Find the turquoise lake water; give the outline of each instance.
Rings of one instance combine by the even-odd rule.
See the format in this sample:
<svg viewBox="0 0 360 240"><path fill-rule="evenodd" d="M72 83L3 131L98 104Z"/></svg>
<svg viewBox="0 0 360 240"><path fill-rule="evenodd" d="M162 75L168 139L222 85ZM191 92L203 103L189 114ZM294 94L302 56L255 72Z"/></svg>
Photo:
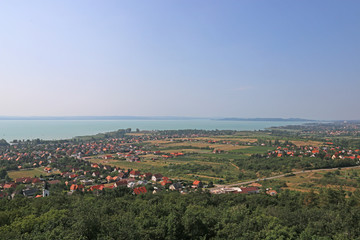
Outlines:
<svg viewBox="0 0 360 240"><path fill-rule="evenodd" d="M161 130L194 129L213 130L217 129L222 130L259 130L274 126L297 125L304 123L305 122L266 121L227 121L205 120L200 120L0 120L0 138L9 141L16 139L20 140L27 139L34 139L38 138L46 140L62 139L66 139L78 136L91 135L104 132L114 131L120 129L132 128L134 131L137 127L141 130Z"/></svg>

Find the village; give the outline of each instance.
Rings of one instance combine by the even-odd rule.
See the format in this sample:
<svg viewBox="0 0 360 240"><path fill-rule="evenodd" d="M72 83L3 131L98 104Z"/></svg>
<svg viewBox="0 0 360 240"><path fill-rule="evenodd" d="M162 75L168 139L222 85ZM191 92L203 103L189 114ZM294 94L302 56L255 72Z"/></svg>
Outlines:
<svg viewBox="0 0 360 240"><path fill-rule="evenodd" d="M321 159L345 166L359 165L360 150L336 146L331 142L326 142L319 144L299 146L287 141L263 141L259 139L217 139L212 136L213 132L183 133L178 132L162 134L156 133L136 134L136 135L129 134L121 138L107 138L99 140L80 141L50 141L46 142L22 141L15 141L2 148L0 153L0 163L4 173L0 185L0 197L14 198L19 195L36 198L48 196L51 191L60 191L70 195L77 192L93 192L98 195L100 191L109 191L115 188L125 187L131 189L134 195L150 192L155 193L162 191L178 191L183 194L195 191L209 190L213 194L233 193L250 194L266 193L274 196L278 193L270 187L264 187L259 183L253 183L242 186L220 188L222 184L217 184L218 188L212 189L215 185L209 176L205 182L195 175L193 179L163 175L162 171L155 172L138 169L132 167L126 168L118 166L117 164L135 164L149 161L153 164L167 161L170 165L178 159L202 155L188 151L190 146L196 151L202 151L221 158L227 156L234 151L250 148L260 148L259 153L253 154L249 157L260 159L279 158L283 159L292 158L308 158ZM7 173L18 174L22 173L26 174L28 170L37 170L36 176L22 176L10 178ZM312 169L308 162L303 169ZM265 151L266 146L273 150ZM236 167L230 158L230 164ZM166 148L161 146L171 146Z"/></svg>
<svg viewBox="0 0 360 240"><path fill-rule="evenodd" d="M97 194L101 191L124 187L132 190L135 195L146 193L150 191L154 194L161 191L178 191L183 194L191 192L204 190L209 188L209 185L205 185L202 181L196 180L192 182L181 180L177 180L171 179L159 173L153 174L149 172L143 173L137 170L127 170L107 165L101 165L92 163L72 157L68 160L66 167L68 171L61 172L60 174L52 174L48 176L34 177L25 177L17 178L12 181L0 184L1 193L0 197L4 197L13 198L20 194L26 197L34 198L45 197L49 196L52 188L59 190L66 191L68 195L78 192L92 192ZM236 188L228 188L223 191L217 191L211 192L216 194L223 193L238 193L249 194L260 193L260 184L253 184L248 187ZM44 173L59 172L58 168L44 167ZM86 168L73 167L72 163L78 166L80 162ZM111 155L105 155L104 158L108 159Z"/></svg>

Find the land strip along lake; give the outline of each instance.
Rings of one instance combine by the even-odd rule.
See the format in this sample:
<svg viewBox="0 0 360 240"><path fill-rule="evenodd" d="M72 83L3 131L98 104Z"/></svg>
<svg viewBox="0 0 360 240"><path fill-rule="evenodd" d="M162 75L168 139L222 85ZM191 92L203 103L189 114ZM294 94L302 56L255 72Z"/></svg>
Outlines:
<svg viewBox="0 0 360 240"><path fill-rule="evenodd" d="M237 130L241 131L252 130L262 130L271 127L290 125L298 125L306 122L284 121L222 121L206 119L201 120L0 120L0 139L4 139L8 141L16 140L38 139L36 138L47 140L68 139L77 136L93 135L99 133L114 131L121 129L131 128L133 131L137 128L141 130L177 130L181 129L224 130Z"/></svg>

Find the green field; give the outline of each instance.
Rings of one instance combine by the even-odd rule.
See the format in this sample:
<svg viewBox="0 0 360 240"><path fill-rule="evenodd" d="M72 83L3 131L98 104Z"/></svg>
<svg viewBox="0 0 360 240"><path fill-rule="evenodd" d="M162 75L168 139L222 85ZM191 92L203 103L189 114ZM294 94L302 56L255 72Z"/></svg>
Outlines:
<svg viewBox="0 0 360 240"><path fill-rule="evenodd" d="M230 153L241 153L246 155L259 154L263 154L269 152L267 151L272 151L276 149L274 147L264 146L252 146L247 148L235 150L230 151Z"/></svg>
<svg viewBox="0 0 360 240"><path fill-rule="evenodd" d="M39 168L30 169L26 169L17 171L8 171L8 174L10 178L14 179L24 177L38 177L41 175L48 176L46 175L51 175L52 173L49 174L45 172L43 167L39 167Z"/></svg>
<svg viewBox="0 0 360 240"><path fill-rule="evenodd" d="M169 154L173 152L181 152L186 155L173 158L165 158L160 155L149 154L140 156L142 162L130 162L123 160L103 160L98 156L94 157L89 161L120 167L126 169L135 169L144 172L161 173L166 176L173 178L186 179L190 178L195 179L200 179L204 181L212 181L226 183L234 183L239 181L258 177L256 171L240 169L237 165L237 161L242 160L246 161L247 158L253 154L263 154L275 149L274 147L262 146L240 145L234 143L252 143L258 140L253 136L260 135L263 137L268 135L263 133L257 134L245 132L243 135L204 137L198 137L191 141L184 139L178 139L173 141L169 140L155 140L143 142L144 145L148 145L148 148L154 150L156 149L165 154ZM213 149L221 150L221 152L216 154L212 153ZM208 141L216 141L214 143Z"/></svg>
<svg viewBox="0 0 360 240"><path fill-rule="evenodd" d="M200 179L204 181L214 181L214 179L222 180L227 179L228 181L237 180L237 177L241 171L233 164L229 158L225 157L228 154L205 154L195 153L168 159L163 159L160 155L157 160L152 160L144 157L141 162L130 162L122 160L105 160L98 158L89 159L91 162L105 164L126 169L135 169L144 172L161 173L166 176L181 179Z"/></svg>

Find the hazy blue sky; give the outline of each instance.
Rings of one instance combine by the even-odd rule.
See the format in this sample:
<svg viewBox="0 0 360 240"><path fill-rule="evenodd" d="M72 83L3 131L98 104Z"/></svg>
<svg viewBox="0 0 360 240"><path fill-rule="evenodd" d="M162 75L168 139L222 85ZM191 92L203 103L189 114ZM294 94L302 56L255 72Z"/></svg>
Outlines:
<svg viewBox="0 0 360 240"><path fill-rule="evenodd" d="M160 116L249 117L298 117L316 119L360 119L360 1L323 0L295 1L248 0L160 1L97 1L20 1L0 1L0 115L23 116L110 115Z"/></svg>

